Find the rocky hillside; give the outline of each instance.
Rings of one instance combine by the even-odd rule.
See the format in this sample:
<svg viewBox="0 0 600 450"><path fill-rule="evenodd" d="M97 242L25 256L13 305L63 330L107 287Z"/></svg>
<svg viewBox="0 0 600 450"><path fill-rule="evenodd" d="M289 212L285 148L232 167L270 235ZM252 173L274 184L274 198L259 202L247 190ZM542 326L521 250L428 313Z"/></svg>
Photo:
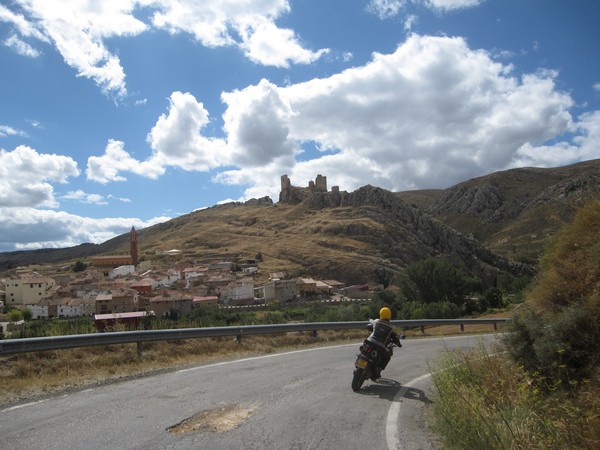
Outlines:
<svg viewBox="0 0 600 450"><path fill-rule="evenodd" d="M471 274L490 279L505 271L518 275L532 272L532 265L514 262L520 260L534 263L548 237L573 216L574 211L587 200L599 194L600 159L557 169L514 169L470 180L447 189L394 193L374 186L365 186L353 192L322 189L322 184L317 184L318 189L284 187L276 205L268 198L216 206L179 217L168 222L138 231L141 258L153 259L158 252L175 248L182 250L189 262L210 256L252 258L259 254L263 256L262 271L264 277L271 271L287 270L296 275L304 274L354 283L373 281L375 270L383 268L394 271L425 257L444 255ZM83 259L94 254L127 253L128 237L124 234L101 245L88 244L68 249L0 254L0 266Z"/></svg>
<svg viewBox="0 0 600 450"><path fill-rule="evenodd" d="M548 238L573 217L575 211L590 200L600 197L600 160L593 160L569 166L549 169L527 168L508 170L469 180L448 189L441 191L435 196L430 196L430 203L420 203L424 211L455 229L474 238L494 252L510 257L535 262L541 253Z"/></svg>

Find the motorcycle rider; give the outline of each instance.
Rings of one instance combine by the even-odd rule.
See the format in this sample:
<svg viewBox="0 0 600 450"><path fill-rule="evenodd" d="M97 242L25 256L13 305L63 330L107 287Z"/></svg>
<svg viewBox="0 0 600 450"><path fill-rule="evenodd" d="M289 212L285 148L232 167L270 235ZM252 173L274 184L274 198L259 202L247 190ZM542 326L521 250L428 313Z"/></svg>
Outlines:
<svg viewBox="0 0 600 450"><path fill-rule="evenodd" d="M401 347L400 339L394 327L390 322L392 315L391 310L387 307L382 307L379 312L379 319L369 319L369 323L366 328L371 332L370 336L366 339L370 344L381 350L381 360L379 367L375 367L375 374L372 378L373 381L381 377L381 371L385 369L390 360L393 353L392 347L389 343L393 343Z"/></svg>

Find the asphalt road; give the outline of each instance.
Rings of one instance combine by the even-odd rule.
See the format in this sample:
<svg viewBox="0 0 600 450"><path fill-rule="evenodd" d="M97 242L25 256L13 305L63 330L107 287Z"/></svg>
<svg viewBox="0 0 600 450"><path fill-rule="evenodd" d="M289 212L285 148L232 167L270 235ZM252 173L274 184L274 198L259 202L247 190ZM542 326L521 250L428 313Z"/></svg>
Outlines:
<svg viewBox="0 0 600 450"><path fill-rule="evenodd" d="M481 340L494 341L495 335L405 340L401 349L397 349L381 380L376 383L367 380L359 394L351 391L353 365L359 344L318 348L229 361L108 385L0 410L0 449L46 449L269 449L439 449L427 428L426 409L433 401L428 367L443 350L476 346Z"/></svg>

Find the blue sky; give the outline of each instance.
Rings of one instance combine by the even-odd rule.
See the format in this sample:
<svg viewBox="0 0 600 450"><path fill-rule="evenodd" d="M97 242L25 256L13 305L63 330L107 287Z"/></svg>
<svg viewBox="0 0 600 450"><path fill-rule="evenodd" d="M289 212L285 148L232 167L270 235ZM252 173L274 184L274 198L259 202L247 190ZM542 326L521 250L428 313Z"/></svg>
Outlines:
<svg viewBox="0 0 600 450"><path fill-rule="evenodd" d="M3 0L0 9L0 251L72 246L85 242L100 243L131 228L141 228L218 203L268 196L277 202L281 175L288 174L293 185L304 186L319 173L346 192L368 184L395 191L448 187L473 177L516 167L553 167L600 158L600 2L593 0L202 0Z"/></svg>

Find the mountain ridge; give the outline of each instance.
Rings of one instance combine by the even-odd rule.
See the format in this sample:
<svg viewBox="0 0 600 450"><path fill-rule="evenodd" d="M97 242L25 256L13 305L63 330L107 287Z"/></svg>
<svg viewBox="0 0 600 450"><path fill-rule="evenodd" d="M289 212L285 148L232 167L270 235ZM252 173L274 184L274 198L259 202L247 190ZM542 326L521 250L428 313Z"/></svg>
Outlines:
<svg viewBox="0 0 600 450"><path fill-rule="evenodd" d="M262 254L261 272L278 271L337 279L349 282L371 282L375 271L382 268L395 272L422 258L444 256L469 273L491 281L502 273L533 274L536 261L549 237L573 216L574 212L588 200L600 197L600 159L563 167L547 169L527 168L507 170L468 180L447 189L395 192L368 185L349 193L335 188L331 191L292 187L294 195L287 199L281 195L277 204L268 197L219 205L190 213L138 231L141 256L151 259L165 249L180 248L190 264L210 255L226 255L252 258L258 254ZM65 249L0 253L0 268L37 263L53 263L88 258L95 255L128 252L128 233L99 244L87 244Z"/></svg>

